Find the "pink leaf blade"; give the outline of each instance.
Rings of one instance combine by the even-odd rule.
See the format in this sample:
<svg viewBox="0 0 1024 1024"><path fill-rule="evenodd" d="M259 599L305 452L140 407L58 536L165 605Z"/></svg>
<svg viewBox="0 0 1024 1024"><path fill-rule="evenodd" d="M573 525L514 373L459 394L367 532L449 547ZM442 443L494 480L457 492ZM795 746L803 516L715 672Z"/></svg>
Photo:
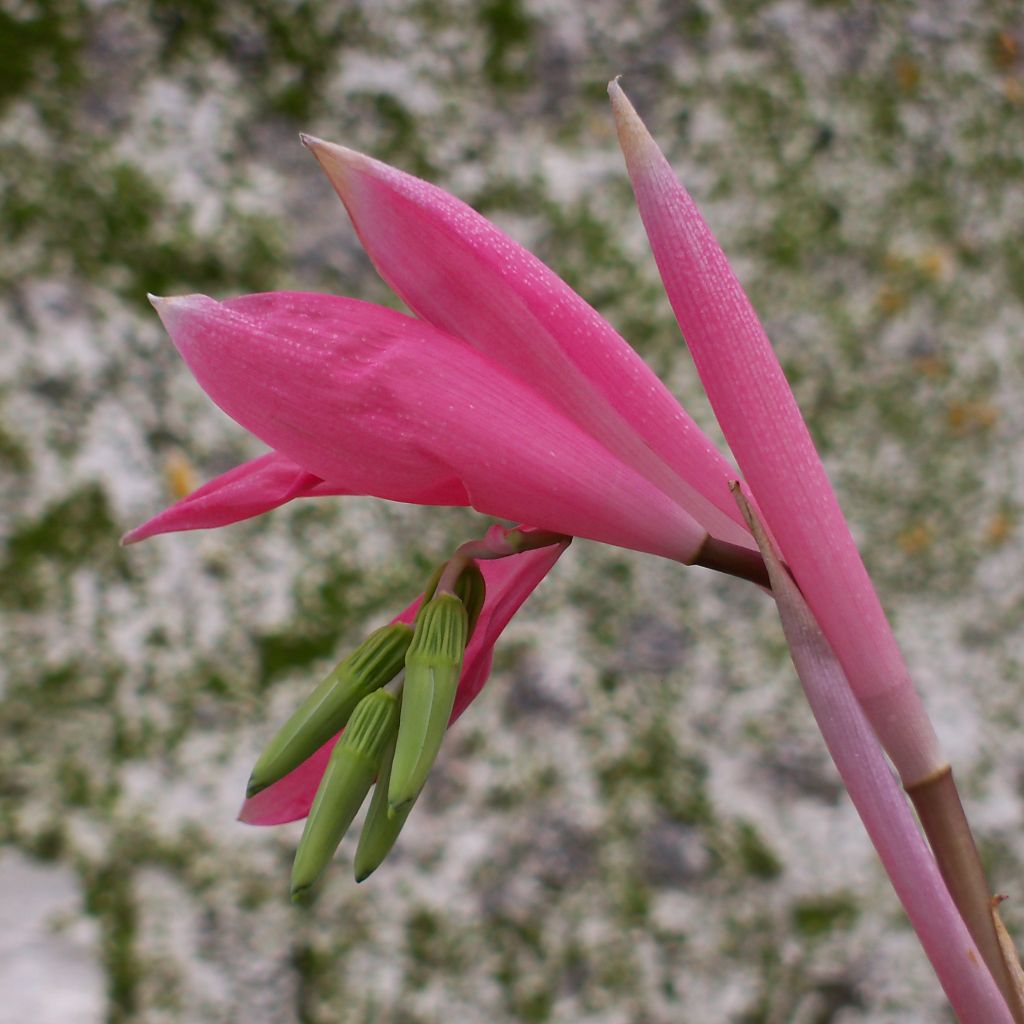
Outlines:
<svg viewBox="0 0 1024 1024"><path fill-rule="evenodd" d="M757 504L856 692L906 783L922 778L943 763L935 737L825 471L767 335L717 241L617 83L608 86L621 142L637 202L668 296L714 410Z"/></svg>
<svg viewBox="0 0 1024 1024"><path fill-rule="evenodd" d="M323 167L347 209L360 238L381 275L416 314L441 329L468 341L474 348L534 388L581 427L685 507L714 535L737 544L751 543L726 488L736 472L640 357L593 308L542 262L461 201L436 186L354 151L306 136L305 141Z"/></svg>
<svg viewBox="0 0 1024 1024"><path fill-rule="evenodd" d="M773 593L797 673L832 758L883 865L961 1024L1008 1024L1013 1019L945 885L936 862L889 767L876 736L814 616L758 523L753 524L771 579Z"/></svg>

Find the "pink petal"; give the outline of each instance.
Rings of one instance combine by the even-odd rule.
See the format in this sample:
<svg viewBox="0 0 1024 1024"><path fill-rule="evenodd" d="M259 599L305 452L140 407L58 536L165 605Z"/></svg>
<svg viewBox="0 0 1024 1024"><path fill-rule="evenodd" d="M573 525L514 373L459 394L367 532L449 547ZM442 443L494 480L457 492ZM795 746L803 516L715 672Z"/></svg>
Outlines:
<svg viewBox="0 0 1024 1024"><path fill-rule="evenodd" d="M705 531L671 499L614 456L541 397L461 341L409 316L356 300L297 292L244 296L222 304L200 295L155 301L167 329L201 386L222 409L271 447L325 481L343 481L347 491L407 502L430 502L462 486L468 502L483 513L690 562L705 538Z"/></svg>
<svg viewBox="0 0 1024 1024"><path fill-rule="evenodd" d="M498 560L479 562L487 584L486 600L472 638L468 646L451 719L452 724L479 694L489 675L494 646L510 619L551 569L567 545L557 545ZM244 802L239 817L242 822L255 825L275 825L302 818L307 814L334 744L336 736L302 764L278 782ZM422 595L391 621L411 622L421 601Z"/></svg>
<svg viewBox="0 0 1024 1024"><path fill-rule="evenodd" d="M799 591L762 534L762 549L784 630L800 680L837 769L961 1024L1009 1024L1012 1018L997 987L950 896L931 851L924 840L878 742L833 653Z"/></svg>
<svg viewBox="0 0 1024 1024"><path fill-rule="evenodd" d="M623 149L640 211L670 300L714 410L766 522L890 756L908 786L942 764L938 744L794 398L762 326L713 235L619 87L615 82L609 87Z"/></svg>
<svg viewBox="0 0 1024 1024"><path fill-rule="evenodd" d="M263 514L296 498L352 494L352 489L343 483L326 481L306 471L281 453L271 452L234 468L215 478L144 523L125 534L121 544L131 544L162 533L220 527ZM445 480L435 492L420 493L418 503L456 506L468 504L468 496L459 482Z"/></svg>
<svg viewBox="0 0 1024 1024"><path fill-rule="evenodd" d="M131 544L164 532L218 527L256 516L279 506L299 496L313 493L322 481L279 453L271 452L234 468L210 481L149 520L124 535L121 544Z"/></svg>
<svg viewBox="0 0 1024 1024"><path fill-rule="evenodd" d="M461 201L433 185L351 150L304 136L344 202L367 251L383 277L415 313L437 327L469 342L474 348L524 382L680 504L717 537L749 546L749 538L727 490L736 473L656 376L611 326L545 265Z"/></svg>

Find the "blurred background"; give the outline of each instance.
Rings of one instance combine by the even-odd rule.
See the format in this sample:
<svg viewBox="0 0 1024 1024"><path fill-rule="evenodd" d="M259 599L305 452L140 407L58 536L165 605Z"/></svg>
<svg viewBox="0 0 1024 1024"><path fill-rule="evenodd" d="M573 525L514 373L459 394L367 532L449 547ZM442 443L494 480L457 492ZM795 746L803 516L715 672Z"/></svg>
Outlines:
<svg viewBox="0 0 1024 1024"><path fill-rule="evenodd" d="M367 0L363 2L6 0L0 3L0 737L0 1023L229 1024L727 1021L748 1024L951 1021L938 987L843 793L801 696L769 601L744 584L593 544L577 542L506 633L489 688L453 732L395 854L367 884L351 881L349 839L313 908L291 907L287 879L301 825L253 830L234 821L250 766L275 728L335 660L413 597L431 566L487 523L468 511L411 508L362 499L311 500L221 531L169 536L121 550L118 536L194 486L262 450L198 391L146 302L146 293L326 290L395 305L362 252L333 192L295 136L300 129L369 152L453 190L543 257L624 333L714 437L719 437L658 283L614 139L605 83L617 73L718 233L774 339L968 799L994 885L1012 894L1007 920L1024 937L1022 687L1024 358L1022 354L1024 17L1014 2L832 3L821 0Z"/></svg>

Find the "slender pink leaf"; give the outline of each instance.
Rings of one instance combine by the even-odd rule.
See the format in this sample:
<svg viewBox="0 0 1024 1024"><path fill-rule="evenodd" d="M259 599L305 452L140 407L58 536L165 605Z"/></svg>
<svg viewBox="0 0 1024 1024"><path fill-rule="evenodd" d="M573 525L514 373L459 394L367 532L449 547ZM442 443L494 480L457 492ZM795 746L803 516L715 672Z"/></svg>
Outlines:
<svg viewBox="0 0 1024 1024"><path fill-rule="evenodd" d="M773 593L797 672L833 760L897 893L955 1011L962 1024L1010 1024L1012 1018L997 987L950 896L931 851L921 835L906 800L887 763L877 739L847 681L841 667L794 582L779 561L770 542L755 521L754 531L769 571Z"/></svg>

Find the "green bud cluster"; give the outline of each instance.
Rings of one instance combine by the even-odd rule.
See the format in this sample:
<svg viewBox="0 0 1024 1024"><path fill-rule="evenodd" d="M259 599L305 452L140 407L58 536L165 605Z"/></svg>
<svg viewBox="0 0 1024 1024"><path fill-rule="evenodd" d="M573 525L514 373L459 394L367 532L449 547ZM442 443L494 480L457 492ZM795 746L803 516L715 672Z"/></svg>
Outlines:
<svg viewBox="0 0 1024 1024"><path fill-rule="evenodd" d="M376 631L324 679L272 739L253 769L248 789L250 797L281 779L344 729L332 752L310 810L295 857L291 882L293 899L304 898L328 864L376 780L376 784L359 841L354 865L357 882L366 878L380 865L394 844L438 754L452 712L467 644L485 602L485 580L476 562L468 561L458 574L450 592L437 590L445 569L442 565L429 581L413 626L397 622ZM393 694L383 688L404 669L404 679Z"/></svg>
<svg viewBox="0 0 1024 1024"><path fill-rule="evenodd" d="M385 685L401 671L413 634L412 627L403 623L394 623L375 631L325 678L279 730L258 760L250 776L247 792L249 798L282 778L305 760L345 726L359 702L375 690Z"/></svg>

